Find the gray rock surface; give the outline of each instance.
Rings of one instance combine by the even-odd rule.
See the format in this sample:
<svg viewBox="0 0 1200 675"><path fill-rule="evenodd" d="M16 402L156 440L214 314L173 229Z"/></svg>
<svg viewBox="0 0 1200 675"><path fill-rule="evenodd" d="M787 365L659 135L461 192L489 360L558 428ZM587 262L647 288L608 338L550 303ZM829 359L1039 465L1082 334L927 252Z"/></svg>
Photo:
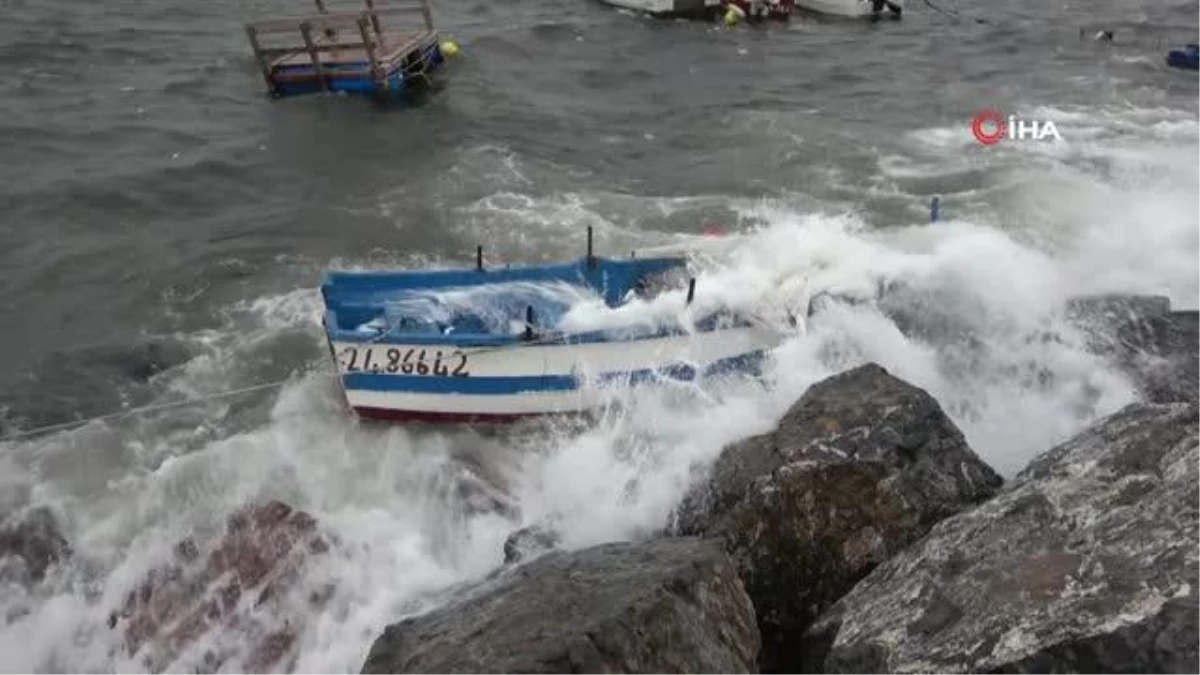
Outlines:
<svg viewBox="0 0 1200 675"><path fill-rule="evenodd" d="M71 554L71 548L61 532L56 519L49 509L40 507L13 518L0 529L0 563L4 563L4 571L0 574L0 578L12 576L17 580L28 583L42 581L49 568Z"/></svg>
<svg viewBox="0 0 1200 675"><path fill-rule="evenodd" d="M881 565L825 614L809 631L805 640L806 670L823 672L1197 672L1198 596L1197 407L1187 404L1127 407L1036 459L992 501L939 523L922 542Z"/></svg>
<svg viewBox="0 0 1200 675"><path fill-rule="evenodd" d="M296 639L302 632L309 613L320 612L333 589L309 591L299 583L310 558L328 553L331 543L312 516L276 500L261 504L250 504L229 516L224 536L202 544L188 536L177 543L170 563L151 569L144 579L128 594L122 607L109 615L108 628L119 632L126 657L137 657L141 667L150 672L177 671L205 673L236 671L253 672L291 671L296 657ZM294 596L308 596L297 603Z"/></svg>
<svg viewBox="0 0 1200 675"><path fill-rule="evenodd" d="M1109 356L1131 376L1147 401L1161 403L1181 401L1196 402L1200 391L1200 324L1197 311L1172 311L1169 299L1159 296L1104 295L1074 299L1067 307L1067 316L1087 332L1092 349Z"/></svg>
<svg viewBox="0 0 1200 675"><path fill-rule="evenodd" d="M509 535L504 544L505 564L518 563L554 548L560 543L560 536L556 531L550 528L537 525L530 525L516 531Z"/></svg>
<svg viewBox="0 0 1200 675"><path fill-rule="evenodd" d="M603 545L573 552L553 551L523 565L507 568L460 596L454 603L389 626L371 647L362 673L445 672L611 672L753 672L760 641L752 607L729 557L716 542L687 538Z"/></svg>
<svg viewBox="0 0 1200 675"><path fill-rule="evenodd" d="M721 453L708 479L688 494L679 510L676 526L678 534L720 537L734 557L756 610L764 647L758 666L765 672L794 672L801 664L800 638L811 621L876 566L926 533L936 522L993 495L1003 481L973 453L960 432L929 394L896 378L876 364L867 364L814 384L783 417L775 431L730 446Z"/></svg>

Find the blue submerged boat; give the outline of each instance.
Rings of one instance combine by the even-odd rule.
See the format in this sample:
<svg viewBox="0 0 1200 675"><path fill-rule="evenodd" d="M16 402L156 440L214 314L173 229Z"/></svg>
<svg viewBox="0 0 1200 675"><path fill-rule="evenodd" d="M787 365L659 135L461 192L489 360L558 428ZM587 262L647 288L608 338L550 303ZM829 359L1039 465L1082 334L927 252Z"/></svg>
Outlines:
<svg viewBox="0 0 1200 675"><path fill-rule="evenodd" d="M721 373L757 371L766 350L782 341L783 331L727 308L697 309L694 278L687 277L686 257L612 259L593 256L589 228L587 256L572 262L486 270L479 249L475 269L419 271L331 271L321 286L328 343L348 405L362 418L452 422L506 422L530 416L582 412L610 401L612 389L672 380L688 381Z"/></svg>
<svg viewBox="0 0 1200 675"><path fill-rule="evenodd" d="M309 15L248 23L245 27L259 69L272 96L281 97L323 92L336 92L367 95L383 99L397 96L429 82L431 74L459 49L452 41L441 41L434 26L428 0L393 0L393 7L380 7L381 0L366 0L364 9L340 11L329 4L335 0L315 0L317 12ZM385 27L384 19L396 22L400 28Z"/></svg>
<svg viewBox="0 0 1200 675"><path fill-rule="evenodd" d="M1167 65L1176 68L1196 70L1200 70L1200 45L1194 44L1187 44L1184 49L1174 49L1170 50L1165 58Z"/></svg>

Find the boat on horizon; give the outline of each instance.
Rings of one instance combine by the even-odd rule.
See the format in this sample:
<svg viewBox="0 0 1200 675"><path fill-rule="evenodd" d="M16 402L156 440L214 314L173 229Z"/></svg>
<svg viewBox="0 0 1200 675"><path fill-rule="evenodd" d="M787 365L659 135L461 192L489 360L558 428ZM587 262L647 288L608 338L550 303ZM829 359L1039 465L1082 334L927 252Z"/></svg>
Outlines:
<svg viewBox="0 0 1200 675"><path fill-rule="evenodd" d="M485 269L480 247L474 269L379 271L330 271L322 285L324 331L348 406L361 418L401 421L456 422L509 422L528 417L587 412L613 400L613 391L671 381L690 382L725 374L757 374L767 350L780 343L786 333L766 321L729 307L695 304L696 278L688 275L686 256L610 258L593 256L589 227L587 256L565 263Z"/></svg>
<svg viewBox="0 0 1200 675"><path fill-rule="evenodd" d="M877 19L885 16L896 19L901 18L903 11L903 0L793 0L796 8L810 12L834 16Z"/></svg>

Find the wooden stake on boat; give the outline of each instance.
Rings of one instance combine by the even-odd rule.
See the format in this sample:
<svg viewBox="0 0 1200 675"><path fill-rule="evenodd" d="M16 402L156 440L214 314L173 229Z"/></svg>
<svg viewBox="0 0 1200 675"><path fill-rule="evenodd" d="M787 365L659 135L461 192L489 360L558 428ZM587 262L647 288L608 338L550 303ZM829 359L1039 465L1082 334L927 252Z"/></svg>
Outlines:
<svg viewBox="0 0 1200 675"><path fill-rule="evenodd" d="M269 92L276 92L276 86L271 75L271 68L264 54L260 43L258 39L257 29L252 25L247 25L245 29L254 53L257 64L266 82Z"/></svg>
<svg viewBox="0 0 1200 675"><path fill-rule="evenodd" d="M689 280L689 284L687 298L687 304L690 305L693 301L695 292L696 280L693 276Z"/></svg>
<svg viewBox="0 0 1200 675"><path fill-rule="evenodd" d="M372 26L377 36L382 36L383 32L378 13L375 12L374 0L365 0L365 4L370 15Z"/></svg>
<svg viewBox="0 0 1200 675"><path fill-rule="evenodd" d="M587 226L587 264L589 269L595 269L595 262L593 252L593 230L592 226Z"/></svg>
<svg viewBox="0 0 1200 675"><path fill-rule="evenodd" d="M476 254L477 271L483 271L483 252L482 245L477 245L477 256Z"/></svg>
<svg viewBox="0 0 1200 675"><path fill-rule="evenodd" d="M532 305L527 305L526 318L526 325L523 337L526 340L532 340L534 337L533 321L534 323L534 310Z"/></svg>
<svg viewBox="0 0 1200 675"><path fill-rule="evenodd" d="M381 68L376 51L376 42L372 37L368 28L369 20L364 17L360 17L357 22L359 30L369 62L372 79L381 87L386 83L386 75Z"/></svg>
<svg viewBox="0 0 1200 675"><path fill-rule="evenodd" d="M302 37L316 73L322 92L329 92L329 84L323 63L319 55L311 34L311 23L308 21L303 21L300 26Z"/></svg>

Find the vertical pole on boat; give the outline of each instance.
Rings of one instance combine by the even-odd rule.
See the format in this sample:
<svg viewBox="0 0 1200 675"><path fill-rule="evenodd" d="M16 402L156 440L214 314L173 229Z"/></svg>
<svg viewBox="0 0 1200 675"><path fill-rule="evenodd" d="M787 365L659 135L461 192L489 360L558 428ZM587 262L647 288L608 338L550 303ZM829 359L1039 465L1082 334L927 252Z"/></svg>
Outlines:
<svg viewBox="0 0 1200 675"><path fill-rule="evenodd" d="M483 252L482 245L477 245L476 260L477 271L483 271Z"/></svg>
<svg viewBox="0 0 1200 675"><path fill-rule="evenodd" d="M693 276L689 280L688 292L687 297L687 304L690 305L693 301L695 292L696 280Z"/></svg>
<svg viewBox="0 0 1200 675"><path fill-rule="evenodd" d="M939 221L940 211L940 197L935 196L931 199L930 208L930 223Z"/></svg>
<svg viewBox="0 0 1200 675"><path fill-rule="evenodd" d="M278 89L272 77L272 71L263 53L261 45L258 39L257 29L254 25L246 24L245 29L254 53L256 61L266 83L268 93L274 94Z"/></svg>
<svg viewBox="0 0 1200 675"><path fill-rule="evenodd" d="M587 264L589 269L594 269L595 263L593 252L593 230L592 226L587 226Z"/></svg>
<svg viewBox="0 0 1200 675"><path fill-rule="evenodd" d="M329 81L324 66L317 49L311 33L312 24L308 21L304 21L300 25L301 32L304 43L320 85L322 92L329 92Z"/></svg>
<svg viewBox="0 0 1200 675"><path fill-rule="evenodd" d="M525 340L532 340L534 336L534 331L533 327L534 319L534 310L532 305L527 305L526 318L526 327L523 336Z"/></svg>

